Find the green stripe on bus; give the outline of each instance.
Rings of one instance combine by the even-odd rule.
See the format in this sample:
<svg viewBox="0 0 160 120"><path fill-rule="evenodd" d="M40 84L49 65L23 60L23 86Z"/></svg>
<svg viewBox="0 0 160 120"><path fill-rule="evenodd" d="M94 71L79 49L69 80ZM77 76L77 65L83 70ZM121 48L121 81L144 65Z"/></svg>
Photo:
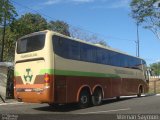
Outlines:
<svg viewBox="0 0 160 120"><path fill-rule="evenodd" d="M88 72L74 71L64 70L60 70L48 69L44 69L40 71L40 74L45 74L45 73L58 75L71 76L85 76L89 77L87 76L92 77L100 77L115 78L119 78L121 77L115 74L108 74L102 73Z"/></svg>
<svg viewBox="0 0 160 120"><path fill-rule="evenodd" d="M46 73L50 74L54 74L54 71L56 70L52 69L42 69L40 72L40 74L45 74Z"/></svg>

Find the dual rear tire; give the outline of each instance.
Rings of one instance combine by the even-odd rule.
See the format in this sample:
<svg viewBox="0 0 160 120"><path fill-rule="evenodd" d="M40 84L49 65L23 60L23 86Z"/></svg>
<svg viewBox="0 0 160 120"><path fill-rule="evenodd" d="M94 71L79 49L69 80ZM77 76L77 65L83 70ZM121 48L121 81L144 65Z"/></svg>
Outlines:
<svg viewBox="0 0 160 120"><path fill-rule="evenodd" d="M103 93L102 95L102 90L100 89L96 89L93 94L92 97L92 104L95 106L101 105L102 101Z"/></svg>
<svg viewBox="0 0 160 120"><path fill-rule="evenodd" d="M100 89L96 89L93 94L92 96L91 96L89 91L87 90L82 90L79 97L79 107L83 109L84 108L86 108L90 106L92 102L92 105L97 106L101 104L102 102L102 96L103 98L102 91Z"/></svg>
<svg viewBox="0 0 160 120"><path fill-rule="evenodd" d="M82 90L79 97L79 107L83 109L84 108L86 108L90 106L91 99L90 94L88 90Z"/></svg>

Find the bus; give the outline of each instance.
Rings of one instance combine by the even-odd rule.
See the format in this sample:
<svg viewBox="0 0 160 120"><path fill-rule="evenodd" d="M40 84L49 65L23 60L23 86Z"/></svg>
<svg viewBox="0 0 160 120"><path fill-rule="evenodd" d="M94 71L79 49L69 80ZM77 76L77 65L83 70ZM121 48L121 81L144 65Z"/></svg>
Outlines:
<svg viewBox="0 0 160 120"><path fill-rule="evenodd" d="M85 108L91 105L100 105L105 99L123 96L136 95L140 97L142 93L146 93L148 90L148 79L147 72L146 63L143 59L129 55L125 53L115 50L111 48L86 42L81 40L72 38L52 31L46 30L43 31L32 33L21 38L17 40L15 54L15 67L14 88L14 92L15 98L24 102L35 103L48 103L49 105L53 105L73 103L78 103L81 108Z"/></svg>

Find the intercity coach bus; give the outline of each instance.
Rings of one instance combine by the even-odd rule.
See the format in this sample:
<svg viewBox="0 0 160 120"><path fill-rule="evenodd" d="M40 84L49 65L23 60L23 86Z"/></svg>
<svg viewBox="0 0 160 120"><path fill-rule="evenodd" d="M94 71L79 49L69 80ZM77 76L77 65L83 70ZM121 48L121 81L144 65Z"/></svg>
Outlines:
<svg viewBox="0 0 160 120"><path fill-rule="evenodd" d="M49 30L37 32L25 36L21 38L17 41L15 55L15 69L14 86L14 90L15 98L22 101L26 102L37 103L47 103L50 105L64 104L71 103L79 103L80 107L83 108L87 107L92 104L93 105L100 105L103 100L109 98L132 95L136 95L141 96L142 93L146 93L148 90L148 78L146 70L146 63L143 59L129 55L125 53L115 50L109 47L106 47L82 41L83 40L74 39Z"/></svg>

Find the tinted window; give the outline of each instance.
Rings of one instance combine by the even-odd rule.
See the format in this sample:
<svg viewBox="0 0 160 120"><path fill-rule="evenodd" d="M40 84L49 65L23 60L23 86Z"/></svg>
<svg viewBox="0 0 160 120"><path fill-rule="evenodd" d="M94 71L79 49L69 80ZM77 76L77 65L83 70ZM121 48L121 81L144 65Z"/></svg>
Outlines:
<svg viewBox="0 0 160 120"><path fill-rule="evenodd" d="M78 60L82 61L95 63L109 65L120 67L131 68L139 68L137 67L141 64L146 62L144 61L141 62L141 59L130 56L116 52L109 50L97 47L83 43L82 43L72 40L65 38L64 38L57 36L53 36L53 44L54 52L58 55L65 58L69 59Z"/></svg>
<svg viewBox="0 0 160 120"><path fill-rule="evenodd" d="M17 47L17 52L18 54L21 53L33 52L34 51L40 50L44 47L45 39L45 34L40 34L42 35L37 35L28 37L18 40Z"/></svg>
<svg viewBox="0 0 160 120"><path fill-rule="evenodd" d="M69 40L68 42L64 39L66 38L61 38L57 36L54 36L53 39L53 44L54 42L53 47L56 54L62 56L60 57L69 58Z"/></svg>
<svg viewBox="0 0 160 120"><path fill-rule="evenodd" d="M70 42L69 47L69 58L76 59L74 60L79 60L80 59L80 55L79 42L73 41L69 41L68 39L69 44Z"/></svg>
<svg viewBox="0 0 160 120"><path fill-rule="evenodd" d="M91 52L92 51L89 45L82 43L80 43L80 56L82 61L86 61L87 62L91 61L91 55L92 57Z"/></svg>

